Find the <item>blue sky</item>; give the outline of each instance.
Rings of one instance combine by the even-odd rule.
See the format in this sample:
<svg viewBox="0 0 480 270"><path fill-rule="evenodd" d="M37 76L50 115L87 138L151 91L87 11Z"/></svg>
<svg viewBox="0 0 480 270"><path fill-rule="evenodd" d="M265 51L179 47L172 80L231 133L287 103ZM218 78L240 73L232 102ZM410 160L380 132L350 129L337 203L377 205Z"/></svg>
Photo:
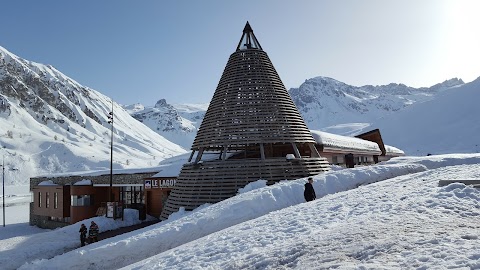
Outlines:
<svg viewBox="0 0 480 270"><path fill-rule="evenodd" d="M457 76L468 82L480 77L480 37L478 33L480 2L472 0L377 1L315 1L254 0L232 1L209 0L201 1L90 1L45 1L8 0L1 3L0 46L23 58L45 64L50 64L80 83L111 97L117 102L124 104L140 103L150 106L163 97L170 103L205 103L210 101L229 56L235 49L248 19L262 47L268 54L287 88L297 87L307 79L318 76L328 76L352 85L402 83L416 87L432 85Z"/></svg>

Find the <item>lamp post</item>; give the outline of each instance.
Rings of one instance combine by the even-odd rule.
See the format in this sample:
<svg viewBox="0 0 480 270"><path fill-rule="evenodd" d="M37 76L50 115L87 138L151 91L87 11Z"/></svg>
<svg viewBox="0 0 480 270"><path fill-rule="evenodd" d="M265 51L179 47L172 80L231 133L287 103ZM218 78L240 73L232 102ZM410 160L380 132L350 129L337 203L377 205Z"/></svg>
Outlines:
<svg viewBox="0 0 480 270"><path fill-rule="evenodd" d="M113 98L111 101L112 105L112 109L108 116L109 120L108 123L112 124L111 125L111 136L110 159L110 176L109 195L109 202L112 202L112 195L113 177L113 121L114 117L113 112Z"/></svg>
<svg viewBox="0 0 480 270"><path fill-rule="evenodd" d="M5 227L5 168L4 161L4 157L3 155L2 166L2 181L3 199L3 227Z"/></svg>
<svg viewBox="0 0 480 270"><path fill-rule="evenodd" d="M3 227L5 227L5 206L6 208L5 201L5 169L4 158L4 154L2 160L2 165L0 165L2 168L2 182L3 204ZM14 168L10 168L11 171L15 171L19 169Z"/></svg>

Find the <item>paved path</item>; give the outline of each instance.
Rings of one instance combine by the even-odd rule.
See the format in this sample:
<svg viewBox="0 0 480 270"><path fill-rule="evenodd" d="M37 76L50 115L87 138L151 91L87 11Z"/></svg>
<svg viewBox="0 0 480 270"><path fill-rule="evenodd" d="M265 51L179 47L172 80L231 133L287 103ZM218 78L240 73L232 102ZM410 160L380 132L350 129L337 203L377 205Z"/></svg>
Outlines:
<svg viewBox="0 0 480 270"><path fill-rule="evenodd" d="M152 225L156 223L160 222L160 220L153 220L155 221L150 221L142 222L142 223L126 227L124 227L114 230L107 231L105 232L99 233L98 238L99 241L129 232L142 228Z"/></svg>

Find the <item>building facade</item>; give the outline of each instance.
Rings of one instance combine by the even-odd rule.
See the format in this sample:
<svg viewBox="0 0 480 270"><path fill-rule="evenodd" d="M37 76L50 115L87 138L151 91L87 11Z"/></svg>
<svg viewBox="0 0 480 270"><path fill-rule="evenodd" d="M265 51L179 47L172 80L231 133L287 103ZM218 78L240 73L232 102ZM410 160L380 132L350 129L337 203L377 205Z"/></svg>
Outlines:
<svg viewBox="0 0 480 270"><path fill-rule="evenodd" d="M145 179L155 174L159 171L155 169L154 171L150 171L138 173L116 173L112 175L112 187L110 190L110 174L106 173L66 175L51 177L35 177L30 179L30 189L32 193L33 201L30 206L30 225L35 225L44 228L54 228L76 223L76 222L99 215L107 215L107 204L110 200L109 191L111 191L112 197L112 201L122 208L134 208L140 211L139 219L146 213L146 201L144 183Z"/></svg>

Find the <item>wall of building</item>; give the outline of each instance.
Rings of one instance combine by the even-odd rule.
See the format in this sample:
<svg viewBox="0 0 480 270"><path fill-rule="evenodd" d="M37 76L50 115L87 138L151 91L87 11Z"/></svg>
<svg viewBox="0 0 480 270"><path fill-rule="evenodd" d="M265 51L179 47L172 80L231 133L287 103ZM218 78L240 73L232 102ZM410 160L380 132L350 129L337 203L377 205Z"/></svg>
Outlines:
<svg viewBox="0 0 480 270"><path fill-rule="evenodd" d="M165 200L168 195L167 196L167 191L160 189L152 189L154 190L150 190L146 191L146 202L147 214L158 218L161 214L163 207L163 203L167 200Z"/></svg>
<svg viewBox="0 0 480 270"><path fill-rule="evenodd" d="M68 201L70 198L69 186L37 186L32 190L34 198L33 210L33 214L42 216L46 216L52 218L62 218L70 216L70 210Z"/></svg>
<svg viewBox="0 0 480 270"><path fill-rule="evenodd" d="M65 222L57 221L49 219L49 218L50 217L32 214L30 216L30 220L29 224L32 226L36 226L40 228L47 229L54 229L70 225L70 223L69 222Z"/></svg>
<svg viewBox="0 0 480 270"><path fill-rule="evenodd" d="M344 166L346 163L345 153L339 152L320 152L320 156L327 158L329 164ZM370 154L370 155L362 153L358 153L352 152L354 160L354 164L357 165L368 165L375 164L374 155Z"/></svg>
<svg viewBox="0 0 480 270"><path fill-rule="evenodd" d="M80 186L79 186L71 186L71 195L72 197L89 195L90 205L71 205L70 208L71 216L70 216L72 224L85 219L95 216L97 211L100 206L101 208L101 203L109 200L108 191L109 187ZM113 188L113 194L117 194L117 196L113 196L118 198L118 188Z"/></svg>
<svg viewBox="0 0 480 270"><path fill-rule="evenodd" d="M103 202L107 202L109 199L108 193L110 180L110 175L90 176L70 176L48 177L36 177L30 179L30 189L33 193L33 201L30 205L30 225L36 225L42 228L52 229L75 223L81 220L95 216L97 209L101 207ZM113 185L143 185L143 180L157 173L158 172L144 172L146 173L124 174L113 174ZM80 206L71 206L71 201L72 195L92 195L93 199L93 204L86 207ZM91 180L94 185L103 185L105 186L74 185L75 183L85 179ZM113 200L117 202L120 198L119 187L113 186ZM39 185L40 183L49 180L57 185L47 186ZM54 208L54 195L55 191L58 195L58 208ZM49 192L49 207L46 209L46 192ZM39 191L42 195L42 207L39 206Z"/></svg>

